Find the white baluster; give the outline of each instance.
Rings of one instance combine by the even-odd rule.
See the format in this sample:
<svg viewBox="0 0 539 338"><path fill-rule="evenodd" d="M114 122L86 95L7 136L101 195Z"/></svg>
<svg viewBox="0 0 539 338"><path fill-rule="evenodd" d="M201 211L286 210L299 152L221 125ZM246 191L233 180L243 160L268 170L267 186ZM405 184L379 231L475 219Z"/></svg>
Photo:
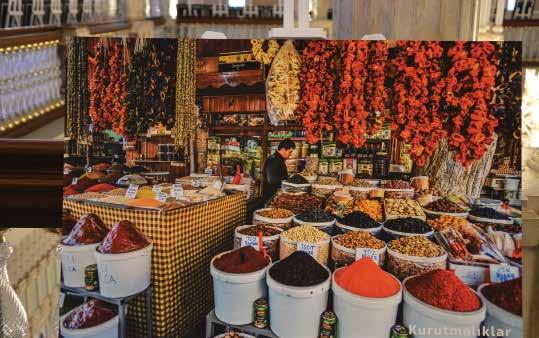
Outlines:
<svg viewBox="0 0 539 338"><path fill-rule="evenodd" d="M22 25L22 18L23 14L22 5L22 0L8 0L7 14L5 23L5 27L21 27Z"/></svg>
<svg viewBox="0 0 539 338"><path fill-rule="evenodd" d="M32 11L30 21L30 25L43 25L44 23L45 10L44 7L44 0L32 0Z"/></svg>
<svg viewBox="0 0 539 338"><path fill-rule="evenodd" d="M276 17L280 18L283 17L284 13L284 11L283 0L279 0L278 3L273 5L273 16Z"/></svg>
<svg viewBox="0 0 539 338"><path fill-rule="evenodd" d="M479 32L481 33L485 33L489 31L491 26L490 18L491 14L492 6L492 1L494 0L480 0L479 26Z"/></svg>
<svg viewBox="0 0 539 338"><path fill-rule="evenodd" d="M225 16L225 17L229 16L229 11L228 4L223 4L223 0L219 0L218 4L213 4L212 8L213 10L213 16L218 16L220 17Z"/></svg>
<svg viewBox="0 0 539 338"><path fill-rule="evenodd" d="M51 25L55 25L60 26L61 24L61 15L62 13L61 0L51 0L50 10L51 10L49 18L49 24Z"/></svg>
<svg viewBox="0 0 539 338"><path fill-rule="evenodd" d="M78 12L78 0L69 0L68 7L68 13L67 20L67 24L75 24L79 21L77 20Z"/></svg>
<svg viewBox="0 0 539 338"><path fill-rule="evenodd" d="M93 9L92 0L83 0L81 22L91 22L93 19L94 14L93 13Z"/></svg>
<svg viewBox="0 0 539 338"><path fill-rule="evenodd" d="M505 11L505 6L506 0L497 0L496 5L496 9L495 24L493 28L492 29L493 32L498 33L502 33L503 31L503 23Z"/></svg>
<svg viewBox="0 0 539 338"><path fill-rule="evenodd" d="M246 1L246 3L242 12L241 17L258 17L259 11L259 9L257 5L253 5L252 2L252 0L248 1Z"/></svg>

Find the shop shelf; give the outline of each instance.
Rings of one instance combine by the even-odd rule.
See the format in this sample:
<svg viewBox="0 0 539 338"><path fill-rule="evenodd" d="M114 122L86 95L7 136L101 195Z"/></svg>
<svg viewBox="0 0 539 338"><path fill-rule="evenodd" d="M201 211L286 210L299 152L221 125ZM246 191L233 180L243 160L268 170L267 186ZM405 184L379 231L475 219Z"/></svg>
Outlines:
<svg viewBox="0 0 539 338"><path fill-rule="evenodd" d="M251 325L230 325L223 322L218 319L215 314L213 309L206 317L206 338L212 338L217 335L216 330L218 326L224 327L226 332L233 330L237 330L240 332L251 335L257 338L280 338L269 329L260 329L255 327Z"/></svg>
<svg viewBox="0 0 539 338"><path fill-rule="evenodd" d="M127 304L141 295L145 294L147 338L152 338L152 290L151 286L137 294L126 297L118 298L110 298L102 296L99 291L88 291L84 288L79 288L69 287L61 283L61 293L82 297L86 303L88 298L94 298L117 306L119 311L119 324L118 328L119 332L119 337L123 338L127 337L126 332L127 325L125 317Z"/></svg>

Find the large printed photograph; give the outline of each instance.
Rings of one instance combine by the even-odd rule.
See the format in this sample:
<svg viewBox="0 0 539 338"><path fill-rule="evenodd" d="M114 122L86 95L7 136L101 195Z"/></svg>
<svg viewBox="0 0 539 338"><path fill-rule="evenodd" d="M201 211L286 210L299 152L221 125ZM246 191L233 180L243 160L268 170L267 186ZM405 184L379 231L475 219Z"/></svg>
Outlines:
<svg viewBox="0 0 539 338"><path fill-rule="evenodd" d="M521 42L314 40L219 40L117 38L70 38L67 43L66 122L64 156L63 224L61 246L63 304L59 324L62 337L277 337L284 338L522 337L521 118Z"/></svg>

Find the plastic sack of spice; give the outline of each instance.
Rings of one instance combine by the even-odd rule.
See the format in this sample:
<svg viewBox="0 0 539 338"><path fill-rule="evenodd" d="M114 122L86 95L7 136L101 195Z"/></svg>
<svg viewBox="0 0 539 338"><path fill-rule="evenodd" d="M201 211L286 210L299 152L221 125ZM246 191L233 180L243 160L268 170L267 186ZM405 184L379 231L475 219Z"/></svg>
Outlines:
<svg viewBox="0 0 539 338"><path fill-rule="evenodd" d="M63 242L64 245L82 245L95 244L100 242L104 239L108 232L107 228L102 221L97 215L93 214L88 214L78 219L80 220L76 223L67 237Z"/></svg>
<svg viewBox="0 0 539 338"><path fill-rule="evenodd" d="M62 236L66 236L69 235L72 230L77 223L76 219L72 217L68 211L64 210L62 214Z"/></svg>
<svg viewBox="0 0 539 338"><path fill-rule="evenodd" d="M276 55L271 66L266 83L267 109L269 118L272 125L283 125L285 121L297 121L298 117L296 113L296 110L299 99L299 91L300 87L299 76L301 59L291 40L287 40Z"/></svg>
<svg viewBox="0 0 539 338"><path fill-rule="evenodd" d="M100 252L106 254L117 254L126 253L142 249L146 247L150 244L143 234L141 234L137 228L130 222L126 220L124 220L117 223L112 229L103 241L99 249Z"/></svg>
<svg viewBox="0 0 539 338"><path fill-rule="evenodd" d="M105 303L98 300L92 299L72 311L63 321L63 326L68 329L83 329L96 326L106 322L115 317L118 314L114 310Z"/></svg>

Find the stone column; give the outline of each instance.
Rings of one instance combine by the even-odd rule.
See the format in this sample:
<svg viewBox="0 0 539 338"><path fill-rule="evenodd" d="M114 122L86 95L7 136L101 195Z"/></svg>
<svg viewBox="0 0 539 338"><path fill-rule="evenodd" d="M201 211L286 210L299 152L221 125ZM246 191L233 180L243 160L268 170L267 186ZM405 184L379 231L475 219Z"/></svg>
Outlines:
<svg viewBox="0 0 539 338"><path fill-rule="evenodd" d="M441 0L437 1L425 0L394 0L390 1L368 0L339 0L334 2L333 12L334 34L335 39L347 39L354 38L358 39L367 34L381 33L385 35L387 39L442 40L472 40L476 34L478 0Z"/></svg>

